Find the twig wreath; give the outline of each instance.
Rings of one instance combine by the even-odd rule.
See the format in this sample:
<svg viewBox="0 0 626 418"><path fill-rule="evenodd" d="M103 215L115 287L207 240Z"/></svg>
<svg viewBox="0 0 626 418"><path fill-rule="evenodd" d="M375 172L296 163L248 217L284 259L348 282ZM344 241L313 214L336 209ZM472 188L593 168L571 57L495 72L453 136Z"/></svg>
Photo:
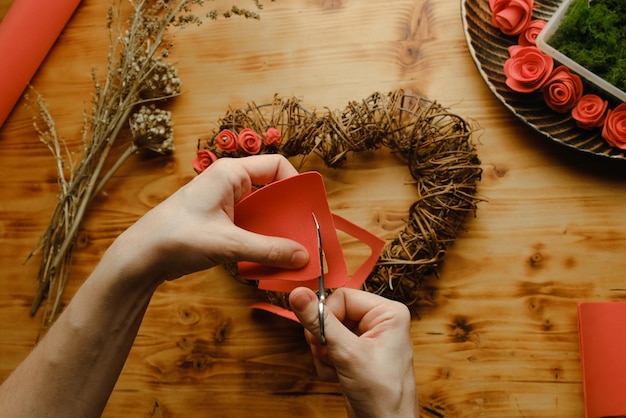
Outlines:
<svg viewBox="0 0 626 418"><path fill-rule="evenodd" d="M472 125L435 102L398 90L386 94L376 93L361 102L352 102L343 110L325 111L321 114L305 109L296 98L274 97L273 103L261 105L250 103L246 109L229 110L217 123L218 129L199 141L197 156L193 161L194 169L199 173L220 157L241 157L256 154L277 153L288 157L318 155L329 168L340 168L350 154L387 147L405 161L415 182L418 198L410 207L405 227L387 244L362 289L412 306L418 301L420 284L426 276L435 275L448 247L453 243L468 214L476 211L479 199L476 195L476 188L482 172L472 137L474 130ZM287 295L275 292L267 292L271 304L287 307ZM236 276L236 266L228 266L231 272Z"/></svg>

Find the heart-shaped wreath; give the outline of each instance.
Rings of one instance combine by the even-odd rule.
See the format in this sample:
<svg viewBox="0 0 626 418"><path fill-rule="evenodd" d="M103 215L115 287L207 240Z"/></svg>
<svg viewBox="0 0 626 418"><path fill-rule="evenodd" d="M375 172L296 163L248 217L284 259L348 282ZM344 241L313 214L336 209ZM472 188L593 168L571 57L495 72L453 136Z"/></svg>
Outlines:
<svg viewBox="0 0 626 418"><path fill-rule="evenodd" d="M277 153L288 157L318 155L328 167L339 168L351 152L359 152L387 147L405 160L415 183L419 197L410 207L406 224L396 237L386 244L377 263L363 286L364 290L412 305L418 301L420 285L424 277L435 274L444 257L447 247L453 243L468 214L475 211L480 200L476 195L476 188L482 172L472 137L474 130L471 124L435 102L399 90L385 94L376 93L361 102L352 102L342 111L325 110L321 115L302 107L299 99L274 97L273 103L261 105L251 104L245 109L230 110L217 123L218 128L203 139L199 140L197 156L192 163L199 173L219 157L242 157L256 154ZM286 307L286 294L268 291L271 303Z"/></svg>

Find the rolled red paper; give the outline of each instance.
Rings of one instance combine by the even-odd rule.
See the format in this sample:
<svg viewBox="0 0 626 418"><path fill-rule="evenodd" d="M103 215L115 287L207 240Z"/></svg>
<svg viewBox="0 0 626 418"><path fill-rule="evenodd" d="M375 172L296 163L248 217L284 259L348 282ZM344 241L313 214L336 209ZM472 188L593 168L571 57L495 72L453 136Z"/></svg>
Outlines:
<svg viewBox="0 0 626 418"><path fill-rule="evenodd" d="M13 4L0 24L0 56L2 60L0 67L0 128L8 116L72 15L81 0L14 0Z"/></svg>

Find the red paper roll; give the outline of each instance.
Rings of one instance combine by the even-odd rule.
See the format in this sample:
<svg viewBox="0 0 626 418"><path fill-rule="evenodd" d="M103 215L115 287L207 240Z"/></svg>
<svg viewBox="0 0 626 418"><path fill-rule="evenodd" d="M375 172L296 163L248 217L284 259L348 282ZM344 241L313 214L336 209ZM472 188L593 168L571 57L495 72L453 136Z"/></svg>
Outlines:
<svg viewBox="0 0 626 418"><path fill-rule="evenodd" d="M2 60L0 67L0 127L1 127L53 45L81 0L14 0L13 4L0 24L0 56Z"/></svg>

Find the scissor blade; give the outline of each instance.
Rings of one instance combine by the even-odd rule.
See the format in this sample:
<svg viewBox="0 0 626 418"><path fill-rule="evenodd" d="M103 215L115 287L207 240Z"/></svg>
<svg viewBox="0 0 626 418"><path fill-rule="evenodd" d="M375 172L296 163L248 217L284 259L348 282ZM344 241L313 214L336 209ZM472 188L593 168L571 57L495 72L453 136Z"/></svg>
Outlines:
<svg viewBox="0 0 626 418"><path fill-rule="evenodd" d="M317 235L320 264L319 287L319 291L318 296L319 300L318 307L320 335L321 344L325 345L326 341L324 329L324 308L325 296L324 273L324 258L321 231L318 221L314 213L312 213L313 219L315 224Z"/></svg>

